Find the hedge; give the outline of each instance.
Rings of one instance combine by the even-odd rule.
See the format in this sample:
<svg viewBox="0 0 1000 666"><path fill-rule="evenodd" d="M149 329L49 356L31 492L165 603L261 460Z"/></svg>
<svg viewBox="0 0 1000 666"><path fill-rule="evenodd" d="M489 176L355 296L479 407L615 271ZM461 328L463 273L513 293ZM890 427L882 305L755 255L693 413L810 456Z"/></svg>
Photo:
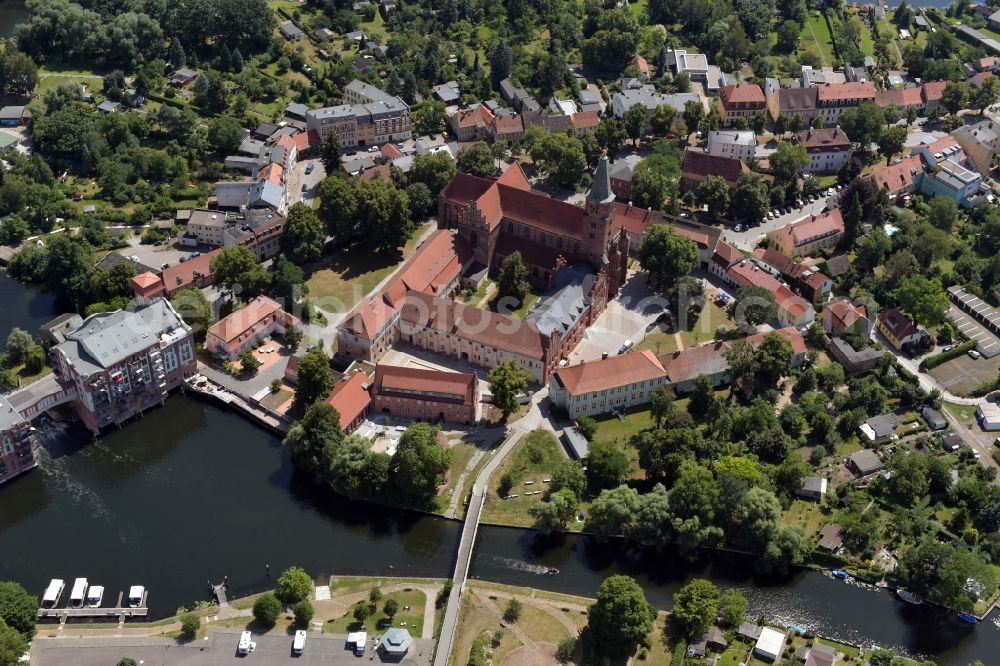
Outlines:
<svg viewBox="0 0 1000 666"><path fill-rule="evenodd" d="M922 372L929 370L948 361L963 355L974 349L977 343L973 340L970 340L954 346L951 350L928 357L922 360L919 366Z"/></svg>

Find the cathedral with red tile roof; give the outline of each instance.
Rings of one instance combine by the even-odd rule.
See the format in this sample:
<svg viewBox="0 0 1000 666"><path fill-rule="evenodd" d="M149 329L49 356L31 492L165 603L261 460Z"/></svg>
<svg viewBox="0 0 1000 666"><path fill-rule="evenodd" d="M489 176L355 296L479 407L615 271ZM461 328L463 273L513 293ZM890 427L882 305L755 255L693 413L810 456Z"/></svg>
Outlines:
<svg viewBox="0 0 1000 666"><path fill-rule="evenodd" d="M509 254L519 251L527 263L531 282L542 289L550 288L554 276L560 267L586 261L607 275L610 294L614 294L625 281L628 255L628 236L615 221L616 207L610 185L607 159L602 157L584 207L557 200L533 190L524 174L516 163L495 181L459 172L441 193L439 200L439 227L455 229L472 250L475 260L495 271Z"/></svg>

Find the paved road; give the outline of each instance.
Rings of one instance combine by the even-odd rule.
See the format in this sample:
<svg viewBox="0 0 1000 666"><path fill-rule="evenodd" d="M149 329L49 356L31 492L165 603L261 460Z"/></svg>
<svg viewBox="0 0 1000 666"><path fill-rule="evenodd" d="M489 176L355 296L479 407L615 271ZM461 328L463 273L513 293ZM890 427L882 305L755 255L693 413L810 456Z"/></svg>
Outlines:
<svg viewBox="0 0 1000 666"><path fill-rule="evenodd" d="M465 519L453 580L453 586L445 613L440 637L434 661L434 666L447 666L450 653L453 648L461 599L467 578L477 534L478 526L490 479L506 457L520 441L523 436L547 422L542 416L539 406L547 395L547 389L543 388L535 393L528 414L512 427L512 435L493 453L491 458L484 466L473 485L470 503Z"/></svg>
<svg viewBox="0 0 1000 666"><path fill-rule="evenodd" d="M742 250L751 251L755 248L759 240L768 233L812 214L818 214L822 212L829 198L824 196L811 203L807 203L802 209L794 209L789 213L770 220L763 220L759 226L737 232L731 229L724 230L723 236L724 240Z"/></svg>

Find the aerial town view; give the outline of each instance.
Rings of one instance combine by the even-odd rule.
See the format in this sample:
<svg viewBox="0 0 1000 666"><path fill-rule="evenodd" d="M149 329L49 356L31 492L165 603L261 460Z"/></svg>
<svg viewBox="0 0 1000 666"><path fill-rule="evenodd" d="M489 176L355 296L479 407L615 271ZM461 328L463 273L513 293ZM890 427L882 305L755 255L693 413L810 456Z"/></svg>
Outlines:
<svg viewBox="0 0 1000 666"><path fill-rule="evenodd" d="M0 666L217 666L236 663L439 666L1000 666L1000 0L560 0L0 0Z"/></svg>

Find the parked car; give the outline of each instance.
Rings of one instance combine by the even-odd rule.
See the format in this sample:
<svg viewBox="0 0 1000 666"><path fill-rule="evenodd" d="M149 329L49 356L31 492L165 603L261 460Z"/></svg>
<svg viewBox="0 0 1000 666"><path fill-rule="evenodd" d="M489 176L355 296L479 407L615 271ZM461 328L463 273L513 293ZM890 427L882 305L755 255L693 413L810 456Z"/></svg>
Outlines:
<svg viewBox="0 0 1000 666"><path fill-rule="evenodd" d="M737 224L735 227L735 231L738 232L742 232L743 230L743 225L741 224Z"/></svg>
<svg viewBox="0 0 1000 666"><path fill-rule="evenodd" d="M307 175L311 174L314 170L314 165L313 163L309 163L306 168L305 170L305 174Z"/></svg>
<svg viewBox="0 0 1000 666"><path fill-rule="evenodd" d="M618 351L619 354L622 354L628 351L634 344L632 340L626 339Z"/></svg>
<svg viewBox="0 0 1000 666"><path fill-rule="evenodd" d="M981 353L978 351L974 349L968 351L968 355L972 358L974 359L978 359L981 357Z"/></svg>
<svg viewBox="0 0 1000 666"><path fill-rule="evenodd" d="M953 345L947 345L943 347L942 348L942 353L951 351L953 349Z"/></svg>

